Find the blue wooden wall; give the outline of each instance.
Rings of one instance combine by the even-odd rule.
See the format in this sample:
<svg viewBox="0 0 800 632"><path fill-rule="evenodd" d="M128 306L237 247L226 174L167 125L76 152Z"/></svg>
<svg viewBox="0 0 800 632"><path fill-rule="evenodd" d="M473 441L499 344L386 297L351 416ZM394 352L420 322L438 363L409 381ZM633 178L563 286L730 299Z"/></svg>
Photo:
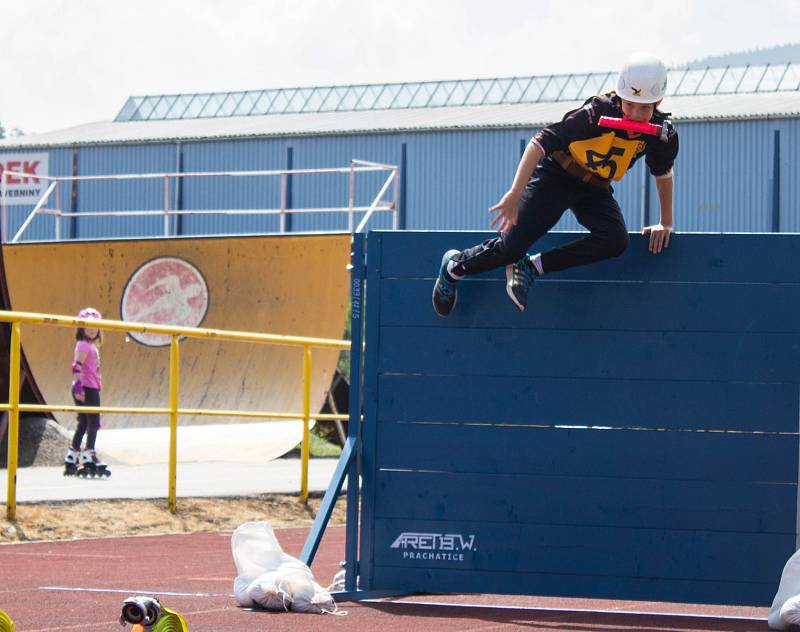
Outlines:
<svg viewBox="0 0 800 632"><path fill-rule="evenodd" d="M784 563L798 546L798 436L800 352L800 235L675 235L667 252L651 255L642 236L632 234L629 250L619 259L546 276L531 290L528 311L520 314L506 296L502 269L461 282L458 303L450 318L438 318L431 309L431 288L443 251L474 245L490 235L476 232L370 232L367 238L366 340L364 379L363 492L359 558L361 589L419 592L486 592L736 604L770 605ZM532 252L577 238L564 233L545 236Z"/></svg>

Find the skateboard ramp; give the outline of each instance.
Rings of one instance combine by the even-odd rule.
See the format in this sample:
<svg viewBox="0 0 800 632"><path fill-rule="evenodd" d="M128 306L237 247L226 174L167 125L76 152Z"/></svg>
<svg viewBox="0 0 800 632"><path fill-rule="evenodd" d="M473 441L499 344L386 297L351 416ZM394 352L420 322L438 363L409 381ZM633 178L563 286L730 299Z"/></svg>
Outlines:
<svg viewBox="0 0 800 632"><path fill-rule="evenodd" d="M3 249L9 305L14 310L72 315L85 306L96 307L106 318L313 337L342 338L348 298L349 235L275 236L161 239L4 245ZM190 339L181 342L180 406L190 408L299 412L302 407L302 348ZM103 380L102 404L112 406L167 406L169 340L105 331L100 360ZM179 420L187 451L178 446L180 460L200 460L223 451L236 460L238 450L249 460L263 460L284 454L299 442L302 432L300 421L246 422L241 419L183 415ZM22 330L22 344L32 379L46 403L69 403L70 366L76 333L68 328L25 325ZM155 442L148 439L153 431L137 433L131 430L168 426L167 416L119 415L105 415L97 446L102 453L124 463L167 459ZM311 411L321 408L338 360L337 350L313 349ZM192 440L192 427L215 425L197 434L208 438L208 445ZM54 415L64 427L74 428L73 414ZM220 422L229 422L229 429L220 428ZM116 439L116 429L126 429Z"/></svg>

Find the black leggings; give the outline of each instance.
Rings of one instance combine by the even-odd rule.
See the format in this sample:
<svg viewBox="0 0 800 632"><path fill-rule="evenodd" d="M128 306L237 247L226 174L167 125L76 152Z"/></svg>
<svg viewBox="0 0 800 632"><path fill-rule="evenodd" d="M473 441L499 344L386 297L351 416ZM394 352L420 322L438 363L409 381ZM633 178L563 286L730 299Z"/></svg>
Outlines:
<svg viewBox="0 0 800 632"><path fill-rule="evenodd" d="M100 415L96 413L80 413L77 415L78 423L72 441L72 448L77 451L80 451L84 434L86 434L86 449L95 449L96 438L100 423ZM83 402L75 400L76 405L81 406L100 406L100 390L84 386L85 398Z"/></svg>
<svg viewBox="0 0 800 632"><path fill-rule="evenodd" d="M463 251L454 257L456 265L452 272L459 276L476 274L516 262L525 255L529 247L552 228L568 208L572 210L578 222L590 231L588 235L565 245L542 253L541 260L545 272L553 272L602 260L621 255L627 247L629 238L624 219L611 189L594 188L583 184L553 164L542 164L528 183L520 201L517 224L505 234Z"/></svg>

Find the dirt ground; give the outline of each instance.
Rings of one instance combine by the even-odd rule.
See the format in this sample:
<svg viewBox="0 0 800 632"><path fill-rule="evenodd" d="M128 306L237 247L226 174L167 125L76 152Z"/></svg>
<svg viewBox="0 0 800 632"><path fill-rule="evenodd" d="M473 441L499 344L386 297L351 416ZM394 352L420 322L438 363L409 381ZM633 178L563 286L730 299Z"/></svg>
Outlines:
<svg viewBox="0 0 800 632"><path fill-rule="evenodd" d="M297 495L264 494L244 497L178 499L178 510L175 515L169 511L166 499L135 500L70 501L51 503L21 503L17 505L15 522L6 521L5 506L0 504L0 544L25 541L57 540L132 535L149 535L200 532L229 531L248 521L268 521L274 528L311 526L321 502L322 494L312 494L306 504L300 502ZM47 466L62 465L70 434L50 419L31 418L20 424L20 441L19 458L20 466ZM346 517L346 498L343 494L337 501L329 525L344 524ZM0 467L6 467L6 441L0 428ZM318 439L318 444L328 446L327 442Z"/></svg>
<svg viewBox="0 0 800 632"><path fill-rule="evenodd" d="M23 503L17 505L17 519L13 522L6 521L4 511L0 524L0 544L21 541L74 539L130 535L144 535L233 530L245 521L267 521L274 527L298 527L311 525L321 502L321 495L309 498L308 504L301 503L296 495L262 495L236 498L206 498L178 499L178 514L170 513L165 499L141 500L76 501L56 503ZM337 502L329 524L345 524L346 500L343 496Z"/></svg>

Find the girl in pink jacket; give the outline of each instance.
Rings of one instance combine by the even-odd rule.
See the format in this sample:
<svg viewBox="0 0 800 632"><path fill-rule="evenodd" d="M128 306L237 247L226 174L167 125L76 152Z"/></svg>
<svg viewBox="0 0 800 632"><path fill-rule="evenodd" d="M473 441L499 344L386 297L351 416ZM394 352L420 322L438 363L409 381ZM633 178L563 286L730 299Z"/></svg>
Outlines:
<svg viewBox="0 0 800 632"><path fill-rule="evenodd" d="M100 347L102 343L102 334L100 329L92 327L78 327L72 367L73 380L72 385L72 396L77 406L100 406L100 393L102 386L100 372ZM68 452L65 458L65 475L96 476L110 476L110 469L96 456L95 443L100 424L100 414L91 412L77 414L78 423ZM88 307L78 312L78 317L88 320L97 320L102 318L100 313L94 308ZM81 450L84 434L86 438L86 448Z"/></svg>

